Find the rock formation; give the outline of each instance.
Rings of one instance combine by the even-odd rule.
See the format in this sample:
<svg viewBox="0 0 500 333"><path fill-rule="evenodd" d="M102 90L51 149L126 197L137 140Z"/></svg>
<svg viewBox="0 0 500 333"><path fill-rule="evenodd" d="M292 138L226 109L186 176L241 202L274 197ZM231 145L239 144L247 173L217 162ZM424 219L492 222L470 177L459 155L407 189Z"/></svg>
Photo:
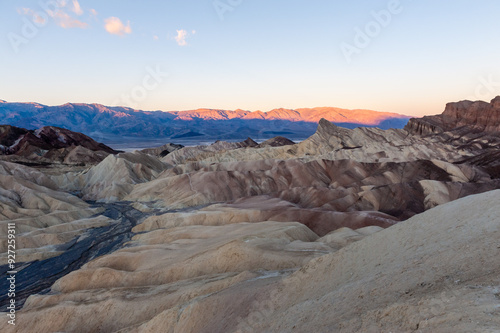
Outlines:
<svg viewBox="0 0 500 333"><path fill-rule="evenodd" d="M465 126L465 130L487 133L496 133L500 132L500 95L489 103L481 101L471 102L473 101L464 101L452 103L448 103L444 111L441 115L432 116L428 116L418 119L411 118L405 128L409 132L414 134L425 135L436 133L441 133L449 131L463 131Z"/></svg>
<svg viewBox="0 0 500 333"><path fill-rule="evenodd" d="M294 145L295 143L291 140L288 139L284 137L278 136L279 137L272 138L267 140L263 142L258 145L259 148L270 147L278 147L283 146Z"/></svg>
<svg viewBox="0 0 500 333"><path fill-rule="evenodd" d="M135 184L143 183L153 180L163 171L169 166L153 156L138 152L133 153L122 153L115 155L109 155L100 163L82 172L66 173L52 177L62 190L79 193L84 200L113 202L123 199L127 194L131 192Z"/></svg>
<svg viewBox="0 0 500 333"><path fill-rule="evenodd" d="M141 150L141 152L146 154L155 156L159 158L165 157L167 155L179 149L184 148L182 147L184 146L175 144L169 143L167 144L153 148L149 148Z"/></svg>
<svg viewBox="0 0 500 333"><path fill-rule="evenodd" d="M33 163L51 163L55 162L69 164L95 164L101 161L109 154L114 154L118 153L106 145L97 142L84 134L73 132L66 129L49 126L41 128L37 130L28 130L8 125L0 125L0 154L12 156L11 160L18 161L22 160Z"/></svg>
<svg viewBox="0 0 500 333"><path fill-rule="evenodd" d="M91 208L89 204L71 194L59 191L55 183L44 174L31 168L12 163L0 161L0 246L2 254L0 256L0 265L4 265L7 261L7 223L15 222L17 235L16 240L18 249L16 253L17 262L27 262L44 259L50 256L61 255L56 246L67 243L90 228L108 224L108 219L103 216L91 218L103 210Z"/></svg>

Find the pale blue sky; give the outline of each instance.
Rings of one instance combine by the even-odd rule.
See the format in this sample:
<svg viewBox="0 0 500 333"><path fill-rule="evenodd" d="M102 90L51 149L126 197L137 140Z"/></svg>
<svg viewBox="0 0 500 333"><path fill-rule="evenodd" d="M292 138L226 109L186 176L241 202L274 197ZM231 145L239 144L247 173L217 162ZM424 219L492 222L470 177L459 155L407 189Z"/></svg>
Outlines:
<svg viewBox="0 0 500 333"><path fill-rule="evenodd" d="M49 4L49 14L42 5L56 0L0 0L0 99L23 102L32 101L53 105L71 102L99 103L107 105L119 104L146 110L183 110L203 107L227 109L268 110L280 107L291 108L325 106L372 109L414 115L441 113L446 102L467 99L490 99L500 94L500 21L498 17L500 2L493 0L457 1L403 0L392 6L393 1L259 0L124 1L112 0L68 0L55 10ZM368 26L374 29L367 45L355 44L356 28L363 30ZM371 11L378 12L396 7L388 24L377 23ZM37 32L23 32L23 26L33 21L33 13L39 13ZM359 49L348 62L340 46L348 44ZM169 73L157 82L147 75L156 69ZM214 3L229 5L220 19ZM174 37L187 33L185 39Z"/></svg>

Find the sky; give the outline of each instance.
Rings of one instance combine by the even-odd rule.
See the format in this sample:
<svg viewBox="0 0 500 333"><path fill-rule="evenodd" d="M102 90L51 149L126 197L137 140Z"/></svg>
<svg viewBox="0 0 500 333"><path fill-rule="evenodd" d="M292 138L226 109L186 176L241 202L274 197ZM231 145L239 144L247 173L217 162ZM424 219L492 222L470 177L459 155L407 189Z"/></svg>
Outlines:
<svg viewBox="0 0 500 333"><path fill-rule="evenodd" d="M417 116L442 113L447 102L463 100L490 100L500 93L500 21L498 15L500 4L497 0L419 0L373 0L345 1L323 0L167 0L163 1L85 0L0 0L0 99L12 102L37 102L47 105L59 105L69 102L127 106L144 110L187 110L201 108L259 110L329 106L352 109L368 109Z"/></svg>

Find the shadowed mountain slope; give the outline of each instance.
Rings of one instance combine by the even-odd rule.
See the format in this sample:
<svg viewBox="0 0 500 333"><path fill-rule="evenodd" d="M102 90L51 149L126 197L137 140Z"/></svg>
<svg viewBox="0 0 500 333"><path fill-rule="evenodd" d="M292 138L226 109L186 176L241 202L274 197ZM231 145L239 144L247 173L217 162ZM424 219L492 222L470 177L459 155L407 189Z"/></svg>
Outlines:
<svg viewBox="0 0 500 333"><path fill-rule="evenodd" d="M247 136L256 139L268 139L280 135L302 140L313 134L317 123L322 118L353 128L359 126L373 126L402 128L409 118L403 115L365 110L348 110L336 108L292 109L277 109L266 112L257 111L200 109L196 110L164 112L158 111L144 111L123 107L109 107L98 104L82 104L70 103L58 106L48 106L36 103L6 103L0 103L0 118L4 124L33 129L45 126L56 126L83 133L99 141L116 143L139 138L143 140L166 139L199 140L197 141L222 139L229 140L237 140Z"/></svg>

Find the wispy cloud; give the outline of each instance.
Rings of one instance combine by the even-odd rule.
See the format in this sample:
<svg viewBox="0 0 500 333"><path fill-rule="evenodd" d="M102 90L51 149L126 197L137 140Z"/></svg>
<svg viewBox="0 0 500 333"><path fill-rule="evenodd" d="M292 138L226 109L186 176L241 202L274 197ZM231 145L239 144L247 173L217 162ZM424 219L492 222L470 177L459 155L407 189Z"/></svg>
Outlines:
<svg viewBox="0 0 500 333"><path fill-rule="evenodd" d="M19 8L18 7L17 12L20 14L24 15L28 15L34 11L29 8Z"/></svg>
<svg viewBox="0 0 500 333"><path fill-rule="evenodd" d="M127 22L127 25L124 25L120 19L116 17L110 17L106 19L105 20L105 28L108 33L121 36L132 33L132 30L130 25L130 21Z"/></svg>
<svg viewBox="0 0 500 333"><path fill-rule="evenodd" d="M46 18L43 17L33 10L29 8L20 8L22 9L18 9L18 13L24 15L32 15L33 17L33 21L38 24L43 25L47 22Z"/></svg>
<svg viewBox="0 0 500 333"><path fill-rule="evenodd" d="M84 29L88 27L88 24L73 17L64 10L67 5L66 1L60 1L58 9L52 10L47 10L45 11L48 16L54 19L55 23L59 26L66 29L69 28L80 28ZM47 16L43 17L37 12L29 8L21 8L18 12L23 15L33 15L33 22L40 24L45 24ZM78 3L79 2L75 0L72 4L78 4L79 11L83 12Z"/></svg>
<svg viewBox="0 0 500 333"><path fill-rule="evenodd" d="M79 16L83 14L84 13L78 1L77 0L73 0L72 2L73 6L72 10L75 14Z"/></svg>
<svg viewBox="0 0 500 333"><path fill-rule="evenodd" d="M80 28L84 29L88 27L88 24L70 16L69 14L61 10L60 10L50 14L51 18L52 16L56 22L56 24L63 28Z"/></svg>
<svg viewBox="0 0 500 333"><path fill-rule="evenodd" d="M52 18L57 25L65 29L72 28L86 29L90 24L81 20L76 16L82 16L86 11L88 14L87 21L98 21L97 17L98 13L95 9L84 10L81 6L78 0L58 0L57 2L58 6L52 9L46 9L43 14L43 16L38 12L30 8L20 8L17 10L20 15L31 15L33 22L41 25L47 23L47 19L48 17ZM105 29L108 33L121 36L132 33L132 29L129 20L126 25L117 17L109 17L103 21Z"/></svg>

